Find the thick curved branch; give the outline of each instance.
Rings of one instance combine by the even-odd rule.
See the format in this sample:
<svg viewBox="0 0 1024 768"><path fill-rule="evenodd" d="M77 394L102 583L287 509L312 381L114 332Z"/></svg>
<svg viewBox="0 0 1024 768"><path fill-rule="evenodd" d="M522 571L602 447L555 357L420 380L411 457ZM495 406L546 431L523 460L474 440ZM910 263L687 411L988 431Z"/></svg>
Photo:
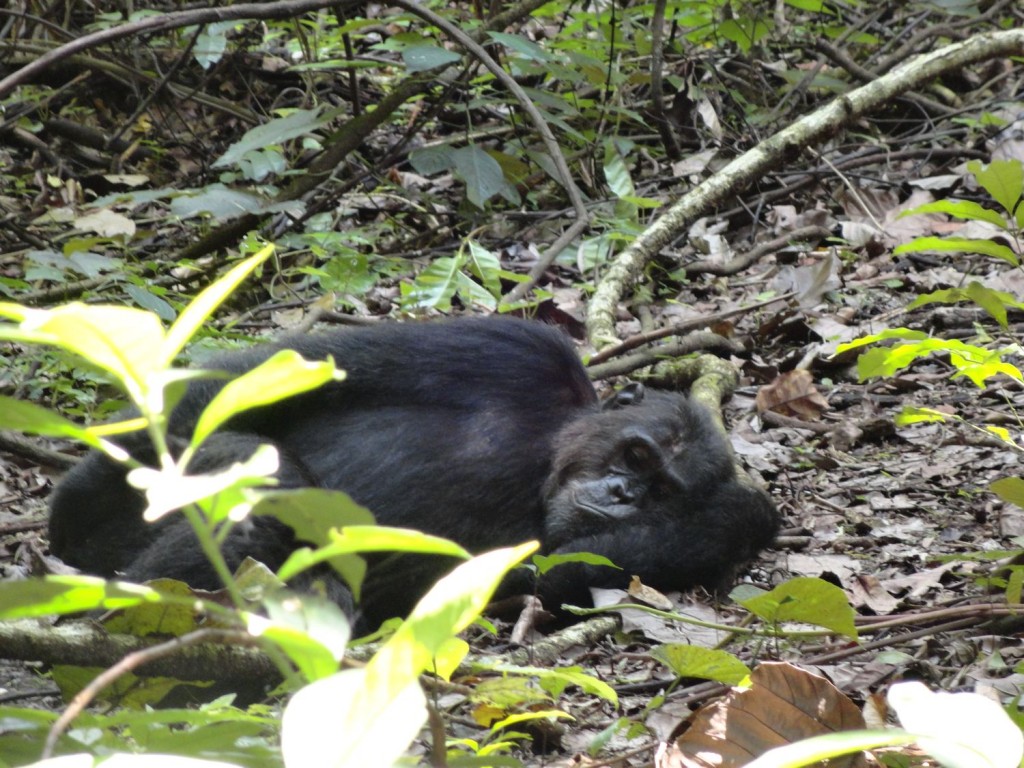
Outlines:
<svg viewBox="0 0 1024 768"><path fill-rule="evenodd" d="M900 94L919 87L938 76L992 58L1024 54L1024 30L1017 29L982 34L911 60L871 83L837 98L829 104L797 121L745 153L682 197L617 257L598 286L590 303L587 322L589 340L598 349L617 341L614 329L614 314L617 303L641 275L648 261L696 219L740 192L805 147L819 142Z"/></svg>
<svg viewBox="0 0 1024 768"><path fill-rule="evenodd" d="M83 51L120 39L146 33L165 31L195 25L231 20L288 18L303 13L340 5L344 7L353 7L358 4L357 0L349 0L339 4L338 0L280 0L279 2L257 3L246 3L235 5L192 9L161 14L105 29L79 37L47 53L0 81L0 97L6 96L17 86L29 81L55 63Z"/></svg>

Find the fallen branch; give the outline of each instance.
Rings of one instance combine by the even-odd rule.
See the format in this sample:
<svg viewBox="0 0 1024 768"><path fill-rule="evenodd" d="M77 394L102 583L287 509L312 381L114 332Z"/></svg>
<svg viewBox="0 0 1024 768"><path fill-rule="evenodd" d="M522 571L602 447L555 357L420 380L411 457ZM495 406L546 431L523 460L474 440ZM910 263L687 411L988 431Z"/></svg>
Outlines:
<svg viewBox="0 0 1024 768"><path fill-rule="evenodd" d="M851 91L780 131L743 154L679 199L615 259L599 284L590 302L587 321L589 341L598 349L617 342L614 326L616 306L621 298L642 275L648 261L698 218L737 194L808 146L821 142L868 113L890 102L895 96L919 87L939 76L989 59L1024 54L1024 29L1015 29L979 35L910 60L869 84Z"/></svg>

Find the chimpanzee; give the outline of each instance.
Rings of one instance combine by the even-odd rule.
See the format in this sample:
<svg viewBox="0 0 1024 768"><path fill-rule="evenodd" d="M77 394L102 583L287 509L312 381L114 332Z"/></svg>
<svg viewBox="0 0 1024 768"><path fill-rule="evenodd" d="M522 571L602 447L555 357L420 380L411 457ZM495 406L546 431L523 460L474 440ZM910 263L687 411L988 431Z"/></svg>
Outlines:
<svg viewBox="0 0 1024 768"><path fill-rule="evenodd" d="M280 486L342 489L374 513L379 523L413 528L452 539L476 552L538 538L547 553L588 552L606 556L623 570L579 564L556 567L536 585L546 607L589 603L589 586L624 586L634 574L651 586L666 589L725 586L736 567L770 543L778 527L777 513L766 493L738 479L728 445L705 410L682 395L628 388L601 405L572 346L558 330L538 323L506 318L467 318L441 322L388 324L295 337L220 356L202 367L238 373L251 369L282 348L293 348L312 361L332 356L348 378L303 395L241 414L203 445L191 469L206 472L248 457L259 443L272 443L281 455ZM220 586L181 515L172 515L153 526L142 521L143 498L126 483L124 468L95 453L76 466L57 487L51 499L50 538L53 553L87 572L139 581L167 575L207 589ZM371 559L360 608L365 627L406 612L451 562L427 557L395 556ZM273 518L259 517L236 528L225 542L225 556L233 569L248 555L277 568L296 545L289 531ZM223 382L206 380L192 384L171 417L171 435L186 440L200 412ZM137 432L120 440L141 461L153 460L144 434Z"/></svg>

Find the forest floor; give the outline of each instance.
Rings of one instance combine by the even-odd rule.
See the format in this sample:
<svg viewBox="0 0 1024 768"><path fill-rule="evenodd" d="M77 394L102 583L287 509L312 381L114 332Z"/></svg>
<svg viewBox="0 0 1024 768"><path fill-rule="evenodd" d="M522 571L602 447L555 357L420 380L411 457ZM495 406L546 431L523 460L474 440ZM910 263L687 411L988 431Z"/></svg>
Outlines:
<svg viewBox="0 0 1024 768"><path fill-rule="evenodd" d="M1024 312L1012 308L1006 328L973 303L905 308L921 294L978 283L1024 299L1024 276L1018 267L991 258L929 252L894 255L893 249L925 235L993 238L1022 254L1021 245L997 232L936 213L900 218L901 212L950 196L990 203L966 168L966 160L1024 160L1024 124L1020 115L1020 64L1004 67L998 98L959 105L957 114L989 110L1006 122L1002 131L961 125L944 133L903 103L875 145L852 132L829 146L827 165L811 162L775 174L733 208L698 222L653 266L631 303L623 303L616 329L620 340L655 328L732 312L710 329L740 346L728 357L740 371L740 385L724 409L735 453L754 478L769 489L785 520L777 543L739 574L738 581L770 588L796 576L819 577L843 589L858 617L860 644L840 636L788 637L763 644L634 610L623 611L621 629L561 648L559 665L576 665L612 686L620 696L618 708L570 687L557 703L576 720L538 735L518 753L529 765L649 765L658 741L667 741L692 710L722 693L722 686L676 677L650 650L671 643L724 647L744 660L787 660L824 673L860 706L894 680L920 680L937 689L982 691L1008 701L1024 694L1022 624L993 616L990 606L1006 604L1009 565L1024 547L1024 509L1002 501L988 489L993 481L1021 475L1020 453L987 428L1023 433L1024 385L1008 376L989 379L982 388L961 376L946 354L932 355L886 377L861 382L855 353L835 353L839 344L899 326L999 349L1022 339ZM42 220L45 209L79 210L85 200L59 198L79 182L92 200L107 188L96 160L50 125L45 152L29 141L0 142L0 167L38 187L38 196L3 196L4 216L19 226L0 232L0 277L26 282L9 300L53 304L66 288L69 296L162 307L141 285L189 294L195 287L165 254L199 237L184 213L147 217L131 255L110 247L110 260L58 278L51 251L28 245L59 230L69 219ZM468 230L484 229L505 270L523 272L553 235L544 216L501 209L468 215L462 187L450 172L428 180L392 158L374 178L395 184L402 193L376 196L354 183L329 203L369 228L409 217L373 244L388 257L388 267L358 275L368 283L316 317L324 323L399 316L403 290L433 257L462 251ZM64 468L34 452L6 442L0 451L0 578L11 579L62 572L46 546L46 499ZM193 142L167 142L162 187L196 188L208 164L249 127L194 104L155 129ZM335 295L311 278L310 262L296 262L278 287L275 274L232 309L233 330L270 335L305 323L313 303ZM0 392L57 406L74 417L101 417L107 393L86 375L53 391L36 365L5 352ZM541 282L550 295L534 310L581 341L593 277L605 267L588 262L581 246L579 260L560 258ZM638 195L672 202L682 188L714 171L701 136L682 165L641 153L631 159ZM0 664L0 703L59 709L62 700L40 665ZM736 625L745 614L727 599L700 593L673 596L679 613L704 621ZM451 716L448 736L485 741L491 734L462 709L466 691L453 689L437 701ZM826 233L770 249L742 270L693 269L695 263L723 265L758 245L811 225ZM498 636L474 629L467 637L481 657L507 651L510 625L497 620ZM82 120L100 135L112 134L130 108L103 113L97 108ZM896 418L908 405L936 409L951 419L899 426ZM435 218L424 214L417 195L449 206ZM507 113L483 110L478 127ZM606 591L597 597L604 604L627 598ZM249 84L223 92L263 94ZM34 446L65 451L68 446L34 441ZM602 201L610 212L619 203L609 195ZM426 733L413 750L426 754ZM752 210L756 221L735 225Z"/></svg>
<svg viewBox="0 0 1024 768"><path fill-rule="evenodd" d="M892 618L892 625L865 638L872 647L861 649L845 640L796 642L758 651L760 657L806 662L839 651L834 661L813 665L858 701L892 679L920 679L944 690L990 687L1009 699L1024 694L1024 675L1015 670L1024 652L1015 626L993 627L985 607L989 597L1001 602L1001 590L987 591L986 580L1007 556L991 559L999 550L1014 549L1024 532L1024 510L999 501L986 489L991 481L1020 474L1018 453L976 427L996 424L1018 429L1024 388L1008 379L980 389L954 373L947 361L931 358L887 380L859 383L854 360L832 357L835 342L879 331L891 324L933 330L953 339L1002 331L980 311L959 307L901 312L909 285L929 290L968 279L948 266L894 258L888 252L869 261L842 265L836 259L831 297L812 310L783 317L764 309L737 320L734 334L752 340L749 358L736 361L743 371L742 383L726 410L734 447L743 462L771 491L785 519L778 544L744 572L742 578L767 587L795 576L820 577L842 587L861 616ZM567 707L579 720L560 735L555 753L580 754L619 717L639 716L656 693L671 688L672 694L647 726L660 724L664 738L691 707L715 692L705 683L674 682L672 673L646 653L656 643L684 643L714 647L723 634L628 611L622 633L563 652L562 664L576 664L617 687L621 710L599 707L583 696ZM27 458L0 454L0 571L6 579L50 572L45 530L45 500L60 472ZM752 304L787 272L810 267L778 264L772 257L726 285L698 285L680 291L676 308L680 315L710 314ZM802 360L816 383L799 394L806 402L804 418L789 417L770 424L756 414L754 395ZM30 705L59 706L54 685L19 665L0 667L0 700ZM736 611L706 595L678 596L678 611L706 621L733 621ZM894 426L895 416L909 403L957 415L965 421ZM650 734L630 740L619 733L601 754L634 754L625 764L649 761ZM1018 271L1008 269L991 271L984 279L1003 286L1020 278ZM481 633L473 644L482 654L504 649L502 642ZM455 735L480 738L479 725L453 725ZM864 320L852 322L842 316L852 306Z"/></svg>

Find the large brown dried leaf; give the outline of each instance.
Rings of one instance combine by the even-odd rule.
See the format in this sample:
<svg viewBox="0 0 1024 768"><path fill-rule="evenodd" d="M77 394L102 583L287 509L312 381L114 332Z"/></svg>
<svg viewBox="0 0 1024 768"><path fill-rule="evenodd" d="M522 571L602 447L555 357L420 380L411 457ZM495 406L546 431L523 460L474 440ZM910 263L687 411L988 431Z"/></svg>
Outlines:
<svg viewBox="0 0 1024 768"><path fill-rule="evenodd" d="M761 388L756 395L756 404L758 412L771 411L809 421L817 420L823 411L828 408L828 403L815 387L811 373L804 369L797 369L782 374L772 383Z"/></svg>
<svg viewBox="0 0 1024 768"><path fill-rule="evenodd" d="M770 749L811 737L836 732L864 728L864 720L857 706L825 678L785 663L763 663L751 674L752 686L746 690L734 690L723 699L703 707L692 717L688 730L657 755L656 768L739 768ZM862 760L858 754L835 759L829 764L834 767L857 766Z"/></svg>

